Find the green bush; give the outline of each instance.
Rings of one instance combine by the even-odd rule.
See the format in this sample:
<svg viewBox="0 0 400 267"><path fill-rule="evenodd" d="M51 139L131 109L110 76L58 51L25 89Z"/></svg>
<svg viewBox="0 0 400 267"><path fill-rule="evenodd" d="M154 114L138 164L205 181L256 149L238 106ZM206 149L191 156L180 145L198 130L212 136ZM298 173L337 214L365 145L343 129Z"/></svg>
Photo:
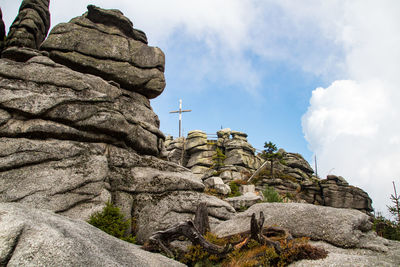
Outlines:
<svg viewBox="0 0 400 267"><path fill-rule="evenodd" d="M273 187L268 187L270 186L266 185L264 191L263 190L264 201L267 202L283 202L283 200L279 194L277 193Z"/></svg>
<svg viewBox="0 0 400 267"><path fill-rule="evenodd" d="M239 180L235 180L229 183L229 184L231 191L231 193L227 196L230 197L236 197L241 195L240 190L240 185L248 184L245 182L247 181Z"/></svg>
<svg viewBox="0 0 400 267"><path fill-rule="evenodd" d="M394 222L391 221L387 219L380 215L379 215L374 219L373 228L376 231L378 235L387 239L400 241L400 226Z"/></svg>
<svg viewBox="0 0 400 267"><path fill-rule="evenodd" d="M125 220L123 215L118 207L116 207L111 203L107 201L106 205L101 212L98 212L92 215L88 221L88 223L113 236L123 240L131 243L135 243L135 237L131 235L125 235L125 231L129 228L131 224L131 220Z"/></svg>

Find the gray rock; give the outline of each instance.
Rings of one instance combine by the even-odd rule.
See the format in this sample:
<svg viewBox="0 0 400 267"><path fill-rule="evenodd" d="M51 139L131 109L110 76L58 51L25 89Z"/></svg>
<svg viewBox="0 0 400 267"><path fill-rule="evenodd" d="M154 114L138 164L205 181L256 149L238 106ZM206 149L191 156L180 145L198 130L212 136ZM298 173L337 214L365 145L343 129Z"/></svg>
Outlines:
<svg viewBox="0 0 400 267"><path fill-rule="evenodd" d="M283 160L286 164L288 166L292 168L297 168L309 175L313 174L315 172L314 171L309 164L300 154L296 153L288 153L284 151L282 155L283 155Z"/></svg>
<svg viewBox="0 0 400 267"><path fill-rule="evenodd" d="M105 10L89 5L87 13L80 17L74 19L67 23L60 24L53 28L45 42L41 45L41 49L48 51L52 59L73 69L85 73L90 73L108 80L112 80L120 84L122 88L139 93L149 98L155 98L163 92L165 85L164 72L165 57L162 51L158 48L147 46L142 37L137 36L138 31L132 28L132 23L120 11L112 10Z"/></svg>
<svg viewBox="0 0 400 267"><path fill-rule="evenodd" d="M373 212L372 205L372 201L366 192L359 188L352 186L346 184L341 182L335 183L337 182L330 183L330 180L322 180L320 183L322 195L323 195L324 205L333 207L344 208L352 208L369 212Z"/></svg>
<svg viewBox="0 0 400 267"><path fill-rule="evenodd" d="M362 248L369 247L370 242L375 242L376 235L371 237L368 232L371 230L372 225L370 221L370 217L360 211L347 209L339 209L308 204L296 203L260 203L252 206L246 211L237 215L230 220L222 223L215 228L214 232L220 236L225 236L247 230L249 230L250 224L249 224L252 213L258 214L263 211L265 218L265 225L276 225L288 229L293 236L298 237L304 236L309 237L313 240L319 240L328 242L336 246L343 247L353 247Z"/></svg>
<svg viewBox="0 0 400 267"><path fill-rule="evenodd" d="M251 184L249 185L240 185L239 189L241 193L241 194L245 195L243 194L250 193L255 193L255 185Z"/></svg>
<svg viewBox="0 0 400 267"><path fill-rule="evenodd" d="M206 179L204 182L204 184L208 187L209 187L213 188L215 185L220 184L220 185L225 183L223 181L220 177L213 177Z"/></svg>
<svg viewBox="0 0 400 267"><path fill-rule="evenodd" d="M217 193L224 195L229 195L231 193L231 189L229 185L225 184L217 184L213 187L216 189Z"/></svg>
<svg viewBox="0 0 400 267"><path fill-rule="evenodd" d="M201 151L203 152L198 152L191 155L190 154L190 158L187 164L186 163L186 167L190 168L196 165L204 166L206 167L210 167L214 164L213 163L212 157L217 153L214 151Z"/></svg>
<svg viewBox="0 0 400 267"><path fill-rule="evenodd" d="M19 11L18 15L11 26L8 34L6 43L6 47L25 47L34 49L38 49L40 45L45 38L50 27L49 0L24 0L21 5Z"/></svg>
<svg viewBox="0 0 400 267"><path fill-rule="evenodd" d="M141 242L145 241L153 232L160 230L164 230L173 225L182 221L193 219L198 205L202 202L206 202L211 226L218 224L222 221L228 220L234 215L235 211L228 203L215 197L197 192L183 191L173 192L167 195L136 194L134 199L135 207L135 212L134 217L138 218L137 221L138 227L137 232L137 240Z"/></svg>
<svg viewBox="0 0 400 267"><path fill-rule="evenodd" d="M386 252L382 252L365 249L347 249L339 248L324 242L309 242L314 246L322 248L329 252L327 258L318 260L302 260L294 263L288 266L295 267L316 267L320 266L345 267L351 267L355 266L364 267L376 266L395 267L400 266L400 242L386 240L384 244Z"/></svg>
<svg viewBox="0 0 400 267"><path fill-rule="evenodd" d="M5 26L2 16L2 11L0 7L0 53L1 53L5 45L5 41L4 43L5 37L6 36L5 33L6 33L5 30Z"/></svg>
<svg viewBox="0 0 400 267"><path fill-rule="evenodd" d="M37 56L24 63L0 60L0 109L11 110L17 114L11 117L0 126L0 136L17 137L34 137L40 139L54 138L80 141L101 142L131 147L137 151L143 153L157 155L161 151L164 135L159 129L159 120L152 110L148 99L139 94L120 89L97 77L78 73L55 63L46 57Z"/></svg>
<svg viewBox="0 0 400 267"><path fill-rule="evenodd" d="M0 212L1 216L0 225L0 264L6 266L111 266L185 266L169 258L142 250L137 246L115 238L82 221L69 219L47 211L32 209L19 204L11 203L0 203Z"/></svg>
<svg viewBox="0 0 400 267"><path fill-rule="evenodd" d="M261 196L251 192L248 192L243 195L237 197L233 197L227 198L224 200L226 201L235 208L235 210L239 211L243 209L248 208L254 205L262 200L262 198ZM219 234L218 231L217 234Z"/></svg>

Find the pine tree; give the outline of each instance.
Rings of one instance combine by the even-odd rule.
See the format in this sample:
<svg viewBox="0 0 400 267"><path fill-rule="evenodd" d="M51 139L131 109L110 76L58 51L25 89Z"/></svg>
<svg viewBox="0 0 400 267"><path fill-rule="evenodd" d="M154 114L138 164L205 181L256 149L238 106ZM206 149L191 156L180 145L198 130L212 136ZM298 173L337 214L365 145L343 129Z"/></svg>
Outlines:
<svg viewBox="0 0 400 267"><path fill-rule="evenodd" d="M275 144L270 141L269 142L265 142L264 147L265 148L261 154L261 157L265 159L270 161L271 168L270 169L271 174L271 178L274 178L273 170L273 166L274 160L283 158L281 157L283 156L279 153L275 151L277 151L277 148Z"/></svg>

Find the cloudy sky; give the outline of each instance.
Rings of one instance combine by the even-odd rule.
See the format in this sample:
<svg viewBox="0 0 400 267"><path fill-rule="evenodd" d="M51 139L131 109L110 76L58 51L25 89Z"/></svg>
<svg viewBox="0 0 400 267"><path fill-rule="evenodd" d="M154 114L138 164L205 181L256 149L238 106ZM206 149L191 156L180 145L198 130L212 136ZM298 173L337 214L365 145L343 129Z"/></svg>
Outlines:
<svg viewBox="0 0 400 267"><path fill-rule="evenodd" d="M146 32L150 45L159 47L166 53L166 74L167 86L163 94L151 103L160 118L162 131L167 134L178 136L178 121L176 115L168 112L178 108L178 100L183 98L183 108L194 110L183 115L183 126L184 134L191 130L200 129L213 134L222 127L245 132L249 135L248 139L255 148L262 149L264 141L271 141L288 151L301 153L311 163L316 153L318 161L318 172L322 178L329 173L343 176L351 183L367 191L373 200L373 206L378 211L385 212L394 180L400 186L400 1L394 0L301 0L204 0L200 1L178 0L107 0L51 0L52 26L84 13L88 4L94 4L104 8L118 8L133 21L135 27ZM16 15L21 1L0 0L7 29Z"/></svg>

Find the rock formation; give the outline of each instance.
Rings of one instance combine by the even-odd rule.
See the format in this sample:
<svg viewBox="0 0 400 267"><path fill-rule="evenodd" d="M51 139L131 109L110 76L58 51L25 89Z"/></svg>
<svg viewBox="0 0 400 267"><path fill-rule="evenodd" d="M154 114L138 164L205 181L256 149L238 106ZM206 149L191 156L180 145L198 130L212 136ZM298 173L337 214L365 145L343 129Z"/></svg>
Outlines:
<svg viewBox="0 0 400 267"><path fill-rule="evenodd" d="M0 53L1 53L5 45L5 36L6 38L5 32L6 34L5 30L5 26L4 22L2 18L2 11L0 7Z"/></svg>
<svg viewBox="0 0 400 267"><path fill-rule="evenodd" d="M265 225L269 226L273 225L285 228L295 237L307 236L316 241L313 245L319 246L325 248L329 251L328 258L322 260L314 261L305 260L293 264L293 266L398 266L400 263L400 243L395 241L390 241L377 236L375 232L371 231L372 224L370 221L370 217L360 211L348 209L341 209L301 203L263 203L254 205L244 212L237 215L231 219L220 224L211 230L215 232L219 237L228 236L249 229L249 222L253 213L263 212L265 216Z"/></svg>
<svg viewBox="0 0 400 267"><path fill-rule="evenodd" d="M118 10L106 10L90 5L87 12L83 16L72 19L69 23L63 23L54 27L45 42L41 45L41 49L49 52L51 59L72 69L84 73L93 74L107 80L112 80L128 91L140 93L148 98L154 98L161 94L165 86L164 71L165 58L163 52L158 48L148 46L146 37L144 33L133 28L133 23Z"/></svg>
<svg viewBox="0 0 400 267"><path fill-rule="evenodd" d="M50 26L50 21L49 4L50 0L24 0L21 5L19 11L18 15L11 26L7 37L6 48L15 47L21 47L34 49L38 49L41 44L45 38L49 30Z"/></svg>
<svg viewBox="0 0 400 267"><path fill-rule="evenodd" d="M220 169L219 167L220 177L225 181L231 181L231 180L248 178L249 173L261 166L262 159L255 155L255 150L247 141L247 134L228 129L224 129L217 132L218 140L208 139L207 134L199 130L190 131L186 139L182 138L172 140L171 136L169 141L165 144L169 160L191 169L193 173L202 175L210 171L215 163L213 158L216 154L217 147L226 157Z"/></svg>
<svg viewBox="0 0 400 267"><path fill-rule="evenodd" d="M373 212L372 201L366 192L359 188L349 185L343 177L330 175L325 179L320 179L314 175L314 171L309 164L300 154L287 152L283 149L279 149L278 153L282 156L280 160L275 161L273 167L273 178L270 172L270 163L266 162L265 168L260 173L252 182L256 185L255 193L225 199L238 210L241 208L248 207L261 200L261 192L268 186L272 187L285 197L285 201L302 202L339 208L348 208L357 209L367 213ZM246 180L264 163L263 159L255 154L255 150L247 141L247 134L228 129L224 129L217 132L218 140L207 139L207 134L199 130L189 132L187 138L169 139L165 144L169 160L191 169L193 173L198 174L204 181L212 177L218 176L227 184L235 180ZM223 152L226 157L219 168L214 167L217 148ZM207 187L215 189L206 183ZM223 191L215 190L219 193Z"/></svg>
<svg viewBox="0 0 400 267"><path fill-rule="evenodd" d="M12 267L17 266L122 266L128 267L161 266L179 267L184 265L161 255L144 251L137 246L113 237L94 227L82 221L70 219L60 216L48 211L27 208L26 206L14 203L0 203L0 212L1 216L0 225L0 265Z"/></svg>
<svg viewBox="0 0 400 267"><path fill-rule="evenodd" d="M158 158L162 150L165 137L159 129L159 119L151 108L149 99L161 93L165 84L163 75L164 57L160 49L147 46L145 34L132 28L132 23L119 11L101 9L90 5L88 13L67 23L55 27L41 48L50 52L15 47L7 49L26 55L13 62L12 57L0 59L0 186L0 202L18 202L33 208L44 208L69 217L86 220L91 214L102 209L106 201L110 200L121 208L126 218L132 218L132 229L137 234L139 242L143 242L152 232L164 229L177 222L193 217L199 202L207 202L213 224L230 218L236 212L229 204L215 197L204 194L204 184L187 169ZM25 1L18 17L22 19L28 7L38 7ZM90 66L105 67L104 71L92 71ZM14 38L17 45L19 35L15 33ZM90 74L76 71L89 70ZM80 59L71 65L74 58Z"/></svg>

